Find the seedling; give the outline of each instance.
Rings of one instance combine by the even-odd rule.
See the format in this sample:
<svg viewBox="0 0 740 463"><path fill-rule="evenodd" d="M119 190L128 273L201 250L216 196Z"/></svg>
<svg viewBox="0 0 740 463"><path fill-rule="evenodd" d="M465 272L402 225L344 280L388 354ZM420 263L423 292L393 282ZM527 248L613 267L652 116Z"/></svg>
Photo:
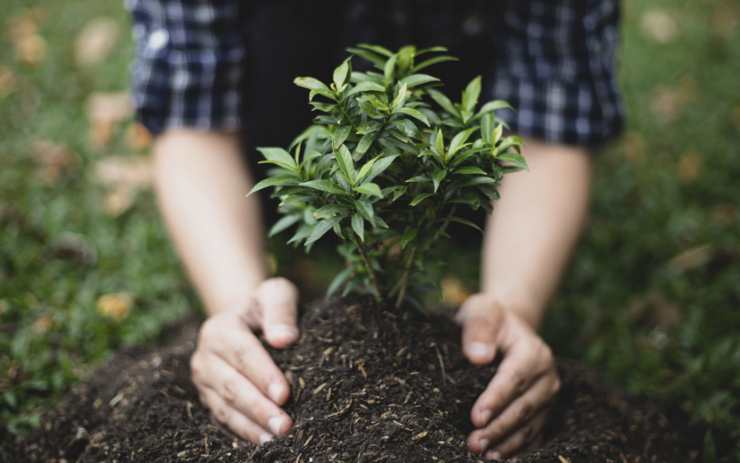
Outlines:
<svg viewBox="0 0 740 463"><path fill-rule="evenodd" d="M399 306L420 287L431 249L443 237L452 221L481 229L459 215L466 208L491 210L493 202L499 197L498 187L504 174L527 168L521 153L521 137L505 134L506 125L494 115L497 110L512 109L505 101L490 101L478 108L482 78L475 77L462 92L461 101L455 103L438 89L443 85L439 78L420 72L437 63L455 60L443 46L416 50L415 46L406 46L394 52L377 45L361 44L347 50L352 54L335 69L329 85L313 77L296 77L294 84L309 90L308 102L318 114L311 126L296 138L288 149L269 147L259 148L265 163L273 166L266 178L255 185L252 192L272 187L282 218L270 229L271 236L293 227L295 231L288 242L307 249L331 231L342 240L337 250L346 259L346 268L335 277L328 289L328 294L358 292L371 294L378 300L391 296ZM368 61L372 70L361 72L352 70L353 56Z"/></svg>

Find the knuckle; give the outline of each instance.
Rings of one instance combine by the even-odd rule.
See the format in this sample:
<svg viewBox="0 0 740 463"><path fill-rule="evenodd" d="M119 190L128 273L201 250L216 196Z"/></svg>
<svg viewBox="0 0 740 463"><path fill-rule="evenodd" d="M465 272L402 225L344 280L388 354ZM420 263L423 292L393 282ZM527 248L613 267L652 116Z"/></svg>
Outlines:
<svg viewBox="0 0 740 463"><path fill-rule="evenodd" d="M221 423L227 423L229 419L229 414L228 410L224 407L214 407L212 410L213 415L215 419Z"/></svg>
<svg viewBox="0 0 740 463"><path fill-rule="evenodd" d="M551 393L553 396L557 394L558 394L561 389L562 385L560 378L556 377L552 385L551 389Z"/></svg>
<svg viewBox="0 0 740 463"><path fill-rule="evenodd" d="M519 420L521 421L525 420L530 417L531 414L533 410L533 406L530 402L525 402L521 407L519 411Z"/></svg>
<svg viewBox="0 0 740 463"><path fill-rule="evenodd" d="M237 387L236 383L233 379L229 379L224 381L222 391L222 396L225 401L229 403L233 403L235 401L237 393Z"/></svg>

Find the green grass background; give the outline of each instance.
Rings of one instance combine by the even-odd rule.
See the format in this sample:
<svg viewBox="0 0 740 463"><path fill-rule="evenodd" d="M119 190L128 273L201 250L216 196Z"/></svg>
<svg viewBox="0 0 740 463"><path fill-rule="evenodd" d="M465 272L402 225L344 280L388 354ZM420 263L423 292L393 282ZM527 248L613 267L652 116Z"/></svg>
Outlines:
<svg viewBox="0 0 740 463"><path fill-rule="evenodd" d="M699 425L697 439L705 443L705 461L740 461L740 287L740 98L740 6L736 0L629 0L624 2L623 46L620 53L621 80L629 117L625 137L598 157L591 219L560 293L549 314L544 334L557 352L595 364L614 383L683 411L680 418ZM131 209L116 217L106 213L103 206L104 191L95 178L93 163L106 156L132 154L123 134L128 123L119 124L110 145L95 149L90 143L86 101L92 92L126 90L132 48L126 15L119 0L83 1L0 0L0 69L13 73L14 83L0 95L0 429L4 441L39 424L40 415L61 393L119 346L155 340L164 325L198 309L197 301L178 267L149 192L140 195ZM101 64L85 68L74 63L74 45L78 33L90 19L110 16L120 24L121 33L116 50ZM27 13L30 6L42 9L39 33L48 46L45 57L35 67L19 61L8 29L11 22ZM40 181L32 146L41 139L67 146L77 160L77 165L51 185ZM132 294L135 300L128 316L118 321L98 313L96 302L101 295L122 291ZM476 284L469 253L453 262L450 273L459 276L472 289ZM95 257L78 260L60 255L58 248L71 237ZM279 265L307 266L278 247ZM673 20L672 26L649 20L657 12ZM331 268L331 264L317 257L313 264ZM670 36L663 43L654 36L662 32ZM320 287L322 279L306 282Z"/></svg>

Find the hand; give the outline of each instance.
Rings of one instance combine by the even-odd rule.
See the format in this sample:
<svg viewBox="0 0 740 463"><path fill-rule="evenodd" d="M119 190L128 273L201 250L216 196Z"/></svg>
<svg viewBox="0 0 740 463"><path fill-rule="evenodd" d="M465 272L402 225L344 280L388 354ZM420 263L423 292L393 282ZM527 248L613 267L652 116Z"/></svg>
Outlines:
<svg viewBox="0 0 740 463"><path fill-rule="evenodd" d="M235 434L254 443L264 444L276 436L285 434L292 427L292 420L280 407L288 399L290 391L286 378L274 363L252 330L261 330L268 343L275 348L284 348L295 342L300 336L296 324L297 288L287 280L282 278L272 278L261 283L255 292L251 305L217 313L209 318L201 327L196 350L191 358L192 379L200 394L201 402L210 409L214 418Z"/></svg>
<svg viewBox="0 0 740 463"><path fill-rule="evenodd" d="M492 362L497 352L501 352L503 358L494 376L471 410L471 421L477 429L471 433L468 439L468 446L473 452L485 453L486 458L495 459L511 456L539 435L545 422L546 407L560 389L560 383L551 350L527 323L513 312L507 310L491 296L486 294L476 294L467 299L456 317L463 327L463 351L472 363L481 365Z"/></svg>

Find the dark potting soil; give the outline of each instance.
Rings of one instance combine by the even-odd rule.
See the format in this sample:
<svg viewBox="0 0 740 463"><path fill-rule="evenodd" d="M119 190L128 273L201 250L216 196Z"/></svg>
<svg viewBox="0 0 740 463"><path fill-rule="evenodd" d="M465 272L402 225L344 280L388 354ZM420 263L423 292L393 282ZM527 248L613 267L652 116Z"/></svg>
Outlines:
<svg viewBox="0 0 740 463"><path fill-rule="evenodd" d="M212 423L189 379L189 359L197 327L194 322L177 330L168 346L156 350L132 349L121 352L71 393L55 411L44 418L41 431L19 445L19 461L94 462L283 462L288 463L329 462L478 462L482 458L468 452L465 440L471 429L468 411L495 371L494 367L472 367L461 354L459 329L445 317L426 318L417 312L385 310L372 304L336 301L310 306L301 318L301 341L288 350L270 352L292 382L292 398L286 409L296 423L289 435L258 448L241 442ZM570 361L559 362L564 387L555 402L540 447L520 453L516 462L683 462L697 460L697 453L686 450L684 437L652 404L628 397L603 385L587 370Z"/></svg>

